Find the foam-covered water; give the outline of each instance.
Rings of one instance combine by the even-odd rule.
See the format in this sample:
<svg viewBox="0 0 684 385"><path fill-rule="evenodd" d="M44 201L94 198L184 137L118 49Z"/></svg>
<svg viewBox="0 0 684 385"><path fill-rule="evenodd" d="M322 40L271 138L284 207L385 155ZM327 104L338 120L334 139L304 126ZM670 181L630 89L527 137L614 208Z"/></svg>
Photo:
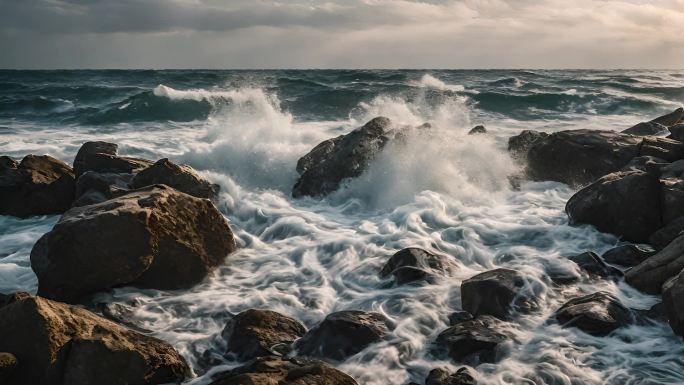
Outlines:
<svg viewBox="0 0 684 385"><path fill-rule="evenodd" d="M588 250L602 252L619 243L617 239L586 226L570 227L562 208L574 191L559 183L525 183L518 192L510 190L507 177L518 170L505 151L507 138L523 129L556 130L578 128L622 129L684 103L684 71L75 71L0 71L0 153L20 157L28 153L46 153L70 162L82 142L95 139L120 143L120 153L154 159L165 157L191 165L222 187L218 206L230 222L240 247L211 277L190 290L168 292L123 288L97 295L94 302L113 302L130 306L132 314L127 321L173 344L189 361L194 371L193 384L208 384L211 373L237 364L220 357L225 347L219 335L229 316L249 308L267 308L295 317L310 327L331 312L350 308L382 312L398 325L389 338L336 365L364 384L401 384L421 381L432 367L457 365L430 355L432 341L448 326L447 315L460 308L460 283L473 275L499 266L516 269L528 276L528 288L540 298L538 311L514 317L515 338L504 361L478 366L483 384L678 384L684 382L684 346L664 323L630 326L600 339L573 329L563 329L547 319L567 298L606 289L632 308L646 309L659 299L642 294L621 282L591 280L585 276L578 284L557 288L545 277L548 270L580 271L564 257ZM380 114L410 126L430 122L434 128L411 134L405 143L392 143L374 161L367 172L324 199L292 199L289 192L296 179L295 161L322 140L345 133ZM25 219L0 217L0 293L22 290L36 292L37 281L30 268L29 255L33 243L55 223L57 216ZM430 285L393 287L376 275L391 254L411 245L454 256L455 265L449 275ZM467 136L469 128L483 123L491 134L484 136Z"/></svg>

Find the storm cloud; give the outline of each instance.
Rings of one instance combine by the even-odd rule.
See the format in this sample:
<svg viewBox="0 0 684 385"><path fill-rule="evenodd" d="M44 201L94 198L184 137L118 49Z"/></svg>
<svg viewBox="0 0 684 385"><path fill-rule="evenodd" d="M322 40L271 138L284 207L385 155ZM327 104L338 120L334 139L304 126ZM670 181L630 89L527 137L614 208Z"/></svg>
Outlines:
<svg viewBox="0 0 684 385"><path fill-rule="evenodd" d="M684 0L643 1L561 0L402 1L372 0L307 1L301 0L117 0L0 0L0 68L388 68L681 68L684 52Z"/></svg>

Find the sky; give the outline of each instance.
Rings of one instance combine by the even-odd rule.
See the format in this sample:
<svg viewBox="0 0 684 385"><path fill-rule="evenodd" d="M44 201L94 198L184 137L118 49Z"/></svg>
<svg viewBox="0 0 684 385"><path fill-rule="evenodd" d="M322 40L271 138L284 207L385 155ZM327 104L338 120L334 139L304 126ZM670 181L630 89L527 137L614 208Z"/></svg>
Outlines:
<svg viewBox="0 0 684 385"><path fill-rule="evenodd" d="M684 0L641 1L629 0L438 0L431 1L349 0L324 1L283 0L0 0L0 68L227 68L640 68L684 68Z"/></svg>

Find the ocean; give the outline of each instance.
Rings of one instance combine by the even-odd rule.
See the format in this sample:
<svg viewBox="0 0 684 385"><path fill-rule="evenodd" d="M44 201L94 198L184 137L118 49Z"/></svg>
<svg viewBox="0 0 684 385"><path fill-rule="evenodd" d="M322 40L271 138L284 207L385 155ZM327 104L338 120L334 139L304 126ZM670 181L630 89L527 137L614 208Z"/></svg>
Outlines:
<svg viewBox="0 0 684 385"><path fill-rule="evenodd" d="M508 177L521 169L506 152L508 138L525 129L552 131L575 129L621 130L671 111L684 104L684 70L635 71L448 70L164 70L22 71L4 70L0 72L0 155L50 154L70 164L81 144L92 139L119 143L120 154L156 160L163 157L189 165L222 188L217 206L230 223L240 249L204 282L188 290L166 291L120 288L96 295L86 306L96 312L106 303L120 304L130 325L171 343L186 358L194 371L190 384L208 384L212 374L238 364L219 357L226 344L219 335L230 316L248 308L268 308L293 317L311 327L333 311L355 309L382 312L397 325L389 338L334 366L354 376L360 384L381 385L422 382L429 370L439 366L455 369L461 366L431 353L435 337L448 326L448 314L460 309L460 283L468 277L498 267L512 268L529 276L540 301L539 310L514 316L514 341L508 344L502 362L477 366L482 384L684 384L684 346L665 322L632 325L600 338L548 321L553 312L571 297L605 289L633 309L646 309L660 301L621 282L583 278L576 284L558 287L549 283L545 273L549 268L579 271L566 257L590 250L601 254L621 242L588 226L570 226L563 207L575 190L556 182L526 182L518 190L511 188ZM291 190L297 178L296 161L323 140L349 132L376 116L386 116L398 123L415 125L430 122L432 135L416 138L404 146L387 146L361 177L347 181L341 189L324 198L291 198ZM19 219L0 215L0 292L37 291L37 280L30 267L29 254L34 242L55 224L58 215ZM391 254L410 245L453 256L457 266L453 274L428 285L393 286L377 273ZM487 135L466 135L473 126L483 124Z"/></svg>

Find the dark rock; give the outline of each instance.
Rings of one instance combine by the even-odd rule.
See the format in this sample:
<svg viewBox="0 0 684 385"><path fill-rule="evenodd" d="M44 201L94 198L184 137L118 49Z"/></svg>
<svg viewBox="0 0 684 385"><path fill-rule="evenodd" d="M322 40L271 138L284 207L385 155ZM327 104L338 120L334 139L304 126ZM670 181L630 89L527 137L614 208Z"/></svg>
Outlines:
<svg viewBox="0 0 684 385"><path fill-rule="evenodd" d="M337 190L344 179L357 177L365 171L374 157L381 151L396 133L393 129L391 121L384 117L377 117L367 123L363 126L346 135L342 135L325 141L316 146L311 152L299 159L297 167L300 177L293 188L292 195L296 197L307 196L321 196Z"/></svg>
<svg viewBox="0 0 684 385"><path fill-rule="evenodd" d="M652 137L645 137L640 148L639 153L640 156L652 156L658 158L664 159L669 162L673 162L682 159L684 156L684 143L673 139Z"/></svg>
<svg viewBox="0 0 684 385"><path fill-rule="evenodd" d="M301 356L322 357L337 360L341 360L360 352L369 345L380 341L389 334L393 326L387 318L380 313L357 311L342 311L329 314L320 324L310 330L299 340L295 344L295 348Z"/></svg>
<svg viewBox="0 0 684 385"><path fill-rule="evenodd" d="M0 166L0 215L9 215L23 218L35 215L45 215L60 214L64 212L70 207L74 197L75 181L72 169L64 163L52 157L45 155L41 156L27 155L19 164L8 157L3 157Z"/></svg>
<svg viewBox="0 0 684 385"><path fill-rule="evenodd" d="M526 157L528 161L526 171L528 177L534 180L548 180L561 182L573 186L580 186L588 184L605 175L619 170L629 163L631 159L639 155L642 138L630 135L600 130L573 130L557 132L547 135L532 134L525 132L509 140L509 149L515 147L518 152L527 147ZM524 136L534 138L531 143L523 145L517 144L513 146L512 143L527 143L531 141Z"/></svg>
<svg viewBox="0 0 684 385"><path fill-rule="evenodd" d="M559 308L554 316L563 327L575 327L589 334L599 336L603 336L608 334L619 327L625 326L633 322L634 318L630 310L623 305L619 300L610 294L605 292L599 292L572 299Z"/></svg>
<svg viewBox="0 0 684 385"><path fill-rule="evenodd" d="M649 238L649 243L654 247L659 250L664 248L668 245L675 239L684 232L684 216L681 216L671 221L664 227L653 233Z"/></svg>
<svg viewBox="0 0 684 385"><path fill-rule="evenodd" d="M475 363L486 362L496 362L500 358L496 351L498 347L512 338L506 330L508 324L496 318L484 315L471 320L462 322L450 327L439 334L436 341L438 346L446 349L450 357L457 362L472 361Z"/></svg>
<svg viewBox="0 0 684 385"><path fill-rule="evenodd" d="M85 142L79 150L74 160L74 171L77 178L87 171L94 171L100 173L131 173L139 171L150 166L153 162L147 160L129 157L117 156L118 145L112 143L102 142Z"/></svg>
<svg viewBox="0 0 684 385"><path fill-rule="evenodd" d="M678 237L666 247L657 253L631 269L625 275L625 281L640 290L650 294L655 294L660 293L662 285L670 278L678 274L684 267L684 235Z"/></svg>
<svg viewBox="0 0 684 385"><path fill-rule="evenodd" d="M633 159L619 171L631 172L629 171L641 171L646 172L657 177L661 177L661 169L671 164L669 162L663 159L651 156L640 156Z"/></svg>
<svg viewBox="0 0 684 385"><path fill-rule="evenodd" d="M651 121L655 123L661 124L668 127L672 126L680 122L684 119L684 108L680 107L672 112L657 118Z"/></svg>
<svg viewBox="0 0 684 385"><path fill-rule="evenodd" d="M681 160L670 163L666 163L659 166L659 172L658 176L663 179L684 179L684 160Z"/></svg>
<svg viewBox="0 0 684 385"><path fill-rule="evenodd" d="M444 256L431 253L423 249L417 248L405 248L392 255L380 271L380 276L384 278L392 274L395 276L395 281L399 284L420 280L429 280L435 275L445 272L449 264Z"/></svg>
<svg viewBox="0 0 684 385"><path fill-rule="evenodd" d="M0 308L0 351L9 352L16 356L18 363L13 375L12 385L59 384L91 384L114 385L175 383L183 381L189 371L187 364L174 348L163 341L134 332L83 309L52 301L39 297L26 296Z"/></svg>
<svg viewBox="0 0 684 385"><path fill-rule="evenodd" d="M356 381L351 377L327 364L319 361L298 358L284 359L277 357L272 356L257 358L240 367L214 375L210 385L357 385Z"/></svg>
<svg viewBox="0 0 684 385"><path fill-rule="evenodd" d="M219 186L199 177L193 169L185 165L177 165L165 158L158 161L151 166L137 173L131 182L131 188L139 188L156 184L165 184L187 194L200 198L215 199L219 190Z"/></svg>
<svg viewBox="0 0 684 385"><path fill-rule="evenodd" d="M453 326L461 322L472 320L473 318L472 314L466 311L460 310L462 311L456 311L450 314L448 318L449 318L449 326Z"/></svg>
<svg viewBox="0 0 684 385"><path fill-rule="evenodd" d="M394 270L392 274L393 274L396 284L400 285L414 282L418 282L422 281L430 283L434 281L436 276L427 271L423 270L419 268L409 266L405 266Z"/></svg>
<svg viewBox="0 0 684 385"><path fill-rule="evenodd" d="M592 252L587 252L567 258L574 262L583 270L589 274L605 278L618 278L623 276L621 271L604 263L598 255Z"/></svg>
<svg viewBox="0 0 684 385"><path fill-rule="evenodd" d="M638 135L638 136L657 135L665 134L669 133L668 127L658 123L654 122L643 122L622 131L621 132L625 134Z"/></svg>
<svg viewBox="0 0 684 385"><path fill-rule="evenodd" d="M451 373L444 369L440 368L434 369L430 371L425 381L425 385L476 385L477 383L476 376L472 370L467 367L461 367L455 373Z"/></svg>
<svg viewBox="0 0 684 385"><path fill-rule="evenodd" d="M468 132L468 135L480 134L484 134L488 132L487 131L486 129L483 125L479 125L474 127Z"/></svg>
<svg viewBox="0 0 684 385"><path fill-rule="evenodd" d="M669 127L669 132L670 130L671 134L669 138L681 141L684 141L684 123L681 123L676 125Z"/></svg>
<svg viewBox="0 0 684 385"><path fill-rule="evenodd" d="M86 155L91 154L103 154L116 156L118 152L118 146L117 144L99 141L93 141L84 143L76 154L73 164L74 170L76 177L80 177L86 170L85 159Z"/></svg>
<svg viewBox="0 0 684 385"><path fill-rule="evenodd" d="M100 173L89 171L81 175L76 182L76 192L75 199L72 206L77 207L100 203L110 199L124 195L129 192L130 188L129 184L134 175L125 173Z"/></svg>
<svg viewBox="0 0 684 385"><path fill-rule="evenodd" d="M0 352L0 384L8 384L12 375L18 366L18 362L16 358L13 354L4 352Z"/></svg>
<svg viewBox="0 0 684 385"><path fill-rule="evenodd" d="M602 257L606 262L613 264L624 266L633 266L637 265L656 253L654 249L647 245L629 244L616 247L604 253Z"/></svg>
<svg viewBox="0 0 684 385"><path fill-rule="evenodd" d="M31 264L39 279L38 295L67 302L74 301L87 294L108 288L125 285L161 289L173 289L186 288L199 282L212 270L223 262L226 256L236 249L232 233L222 215L209 200L196 198L162 185L132 191L126 195L93 205L73 208L65 213L52 230L39 239L31 253Z"/></svg>
<svg viewBox="0 0 684 385"><path fill-rule="evenodd" d="M528 152L533 145L549 136L547 133L530 130L524 130L519 134L509 138L508 145L508 150L514 158L522 161L526 161Z"/></svg>
<svg viewBox="0 0 684 385"><path fill-rule="evenodd" d="M669 179L661 179L662 191L662 196L661 200L662 208L662 216L663 224L667 225L668 224L684 214L684 179Z"/></svg>
<svg viewBox="0 0 684 385"><path fill-rule="evenodd" d="M502 319L507 319L513 309L522 304L522 301L528 300L522 291L525 286L525 281L522 275L514 270L500 268L479 274L462 282L461 287L461 298L463 310L467 311L477 318L482 315L490 315Z"/></svg>
<svg viewBox="0 0 684 385"><path fill-rule="evenodd" d="M289 345L306 333L306 328L300 323L294 319L270 310L261 310L249 309L238 314L229 321L223 330L222 337L228 342L228 351L236 354L239 360L247 360L262 356L276 355L274 347L281 344Z"/></svg>
<svg viewBox="0 0 684 385"><path fill-rule="evenodd" d="M661 302L654 305L650 308L645 310L641 309L633 310L637 318L636 322L641 325L647 325L653 321L668 322L665 313L664 306L662 302Z"/></svg>
<svg viewBox="0 0 684 385"><path fill-rule="evenodd" d="M573 224L591 224L601 231L615 234L630 242L646 242L650 234L662 227L660 196L661 192L661 185L658 178L643 172L617 172L603 177L573 195L567 203L565 210Z"/></svg>
<svg viewBox="0 0 684 385"><path fill-rule="evenodd" d="M682 272L666 281L662 287L663 309L667 319L672 329L677 335L684 336L684 269Z"/></svg>

